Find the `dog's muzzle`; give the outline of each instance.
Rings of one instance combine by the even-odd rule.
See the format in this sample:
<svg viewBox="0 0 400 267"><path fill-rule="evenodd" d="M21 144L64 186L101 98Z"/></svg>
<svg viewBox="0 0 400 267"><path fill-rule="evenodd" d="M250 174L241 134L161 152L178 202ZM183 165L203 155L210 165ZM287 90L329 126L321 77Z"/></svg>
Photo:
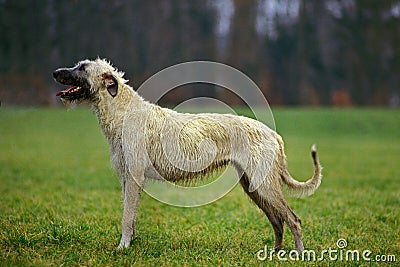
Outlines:
<svg viewBox="0 0 400 267"><path fill-rule="evenodd" d="M56 81L61 84L70 86L72 86L64 90L57 92L56 96L59 96L64 99L69 100L78 100L88 98L90 94L90 88L89 84L85 78L83 78L79 70L75 67L76 68L62 68L58 69L53 72L53 76Z"/></svg>

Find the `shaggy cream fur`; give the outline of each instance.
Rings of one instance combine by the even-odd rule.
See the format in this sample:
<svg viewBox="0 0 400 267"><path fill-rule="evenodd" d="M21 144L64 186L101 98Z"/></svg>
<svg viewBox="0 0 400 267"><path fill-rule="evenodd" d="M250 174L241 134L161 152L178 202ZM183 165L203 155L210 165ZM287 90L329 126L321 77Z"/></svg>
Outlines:
<svg viewBox="0 0 400 267"><path fill-rule="evenodd" d="M93 61L85 60L78 63L75 67L56 70L53 74L57 82L74 86L70 89L58 93L65 103L88 101L96 113L101 128L110 146L111 160L122 183L123 201L122 236L118 248L128 248L134 232L139 196L147 178L177 182L186 182L206 176L219 169L231 164L236 168L243 189L267 216L275 230L275 249L282 249L283 225L286 222L294 236L296 249L300 252L304 250L302 241L300 220L289 207L282 193L282 181L296 197L312 195L321 183L321 168L314 145L312 149L312 157L314 161L314 174L307 182L299 182L292 178L288 172L282 139L277 133L258 121L245 117L226 114L195 114L179 113L147 102L128 85L120 72L105 60L98 59Z"/></svg>

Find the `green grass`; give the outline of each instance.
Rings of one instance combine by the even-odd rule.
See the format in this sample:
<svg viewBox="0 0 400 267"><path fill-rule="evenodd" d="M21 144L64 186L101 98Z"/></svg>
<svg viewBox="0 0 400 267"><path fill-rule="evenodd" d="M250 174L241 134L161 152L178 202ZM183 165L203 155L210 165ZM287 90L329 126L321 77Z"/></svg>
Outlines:
<svg viewBox="0 0 400 267"><path fill-rule="evenodd" d="M238 186L218 202L197 208L179 208L162 204L143 193L137 220L137 233L130 249L122 251L115 250L120 238L122 209L119 182L109 163L108 147L94 116L89 110L79 109L68 111L61 109L0 109L0 252L0 266L87 265L164 265L168 266L195 265L238 265L242 266L268 264L274 266L280 263L277 258L263 262L257 261L256 252L273 244L273 231L265 216L252 204ZM284 137L290 172L303 181L312 175L312 165L309 152L311 143L317 143L324 174L322 185L313 196L303 199L287 198L291 206L302 220L305 247L320 252L325 249L336 249L336 241L340 238L346 238L349 249L362 251L368 249L373 254L396 255L398 265L400 258L400 170L400 112L392 110L357 109L273 109L277 130ZM326 260L320 263L288 261L284 264L292 266L326 265L342 266L347 262ZM293 239L287 227L284 238L286 252L293 248ZM346 263L354 266L371 264L362 261Z"/></svg>

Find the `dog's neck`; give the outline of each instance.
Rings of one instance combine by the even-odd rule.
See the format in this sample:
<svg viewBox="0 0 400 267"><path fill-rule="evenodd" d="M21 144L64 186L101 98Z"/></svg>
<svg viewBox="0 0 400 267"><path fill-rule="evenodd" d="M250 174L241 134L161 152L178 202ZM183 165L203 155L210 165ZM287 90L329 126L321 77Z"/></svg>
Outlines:
<svg viewBox="0 0 400 267"><path fill-rule="evenodd" d="M97 116L100 126L110 145L116 145L116 143L120 143L122 134L124 120L127 109L131 112L134 110L140 110L150 103L147 102L133 90L133 88L126 84L120 84L120 89L119 87L118 94L114 97L110 96L107 92L101 92L98 100L92 103L93 108Z"/></svg>

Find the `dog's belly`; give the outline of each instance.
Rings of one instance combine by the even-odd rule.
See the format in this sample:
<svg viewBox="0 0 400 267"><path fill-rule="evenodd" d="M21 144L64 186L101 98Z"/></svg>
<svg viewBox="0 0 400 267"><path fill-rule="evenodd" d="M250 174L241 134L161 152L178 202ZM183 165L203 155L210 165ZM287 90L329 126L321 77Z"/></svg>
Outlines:
<svg viewBox="0 0 400 267"><path fill-rule="evenodd" d="M177 167L173 165L169 162L161 166L159 164L155 163L148 167L145 171L145 177L156 180L166 180L172 182L189 182L192 180L206 178L219 171L221 171L231 162L228 160L219 160L213 162L209 165L202 169L194 171L186 170Z"/></svg>

